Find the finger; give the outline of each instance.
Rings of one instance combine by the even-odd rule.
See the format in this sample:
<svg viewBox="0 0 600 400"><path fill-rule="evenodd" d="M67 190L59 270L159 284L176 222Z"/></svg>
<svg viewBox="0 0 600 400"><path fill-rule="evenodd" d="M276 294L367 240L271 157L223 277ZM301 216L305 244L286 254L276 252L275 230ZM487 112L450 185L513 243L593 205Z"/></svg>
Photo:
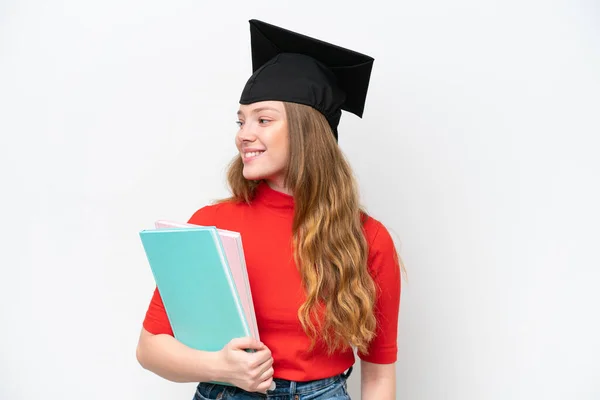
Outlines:
<svg viewBox="0 0 600 400"><path fill-rule="evenodd" d="M269 350L265 348L265 349L257 351L251 354L253 361L256 366L259 366L266 362L270 359L272 359L272 356L270 350Z"/></svg>
<svg viewBox="0 0 600 400"><path fill-rule="evenodd" d="M230 341L230 346L235 349L244 350L248 349L259 350L263 350L266 346L261 342L253 338L249 337L244 337L242 338L235 338Z"/></svg>
<svg viewBox="0 0 600 400"><path fill-rule="evenodd" d="M267 390L274 390L275 388L275 383L273 382L273 378L269 378L262 382L257 386L257 391L261 392L266 394Z"/></svg>
<svg viewBox="0 0 600 400"><path fill-rule="evenodd" d="M270 379L272 379L274 373L274 369L271 367L270 367L262 373L259 379L260 382L264 382Z"/></svg>
<svg viewBox="0 0 600 400"><path fill-rule="evenodd" d="M258 366L259 372L259 376L262 376L265 372L271 368L274 362L273 358L271 357Z"/></svg>

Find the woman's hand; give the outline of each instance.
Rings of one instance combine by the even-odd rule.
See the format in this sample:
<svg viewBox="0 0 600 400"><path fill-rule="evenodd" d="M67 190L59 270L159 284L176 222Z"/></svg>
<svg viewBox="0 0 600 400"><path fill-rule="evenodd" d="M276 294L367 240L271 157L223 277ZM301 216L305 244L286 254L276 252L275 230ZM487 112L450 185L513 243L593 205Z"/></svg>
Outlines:
<svg viewBox="0 0 600 400"><path fill-rule="evenodd" d="M271 351L262 343L252 338L237 338L230 341L223 349L219 351L219 357L221 361L221 373L223 377L223 381L230 383L248 392L259 392L264 393L271 388L273 381L273 359L271 355ZM247 348L255 351L253 352L246 352Z"/></svg>

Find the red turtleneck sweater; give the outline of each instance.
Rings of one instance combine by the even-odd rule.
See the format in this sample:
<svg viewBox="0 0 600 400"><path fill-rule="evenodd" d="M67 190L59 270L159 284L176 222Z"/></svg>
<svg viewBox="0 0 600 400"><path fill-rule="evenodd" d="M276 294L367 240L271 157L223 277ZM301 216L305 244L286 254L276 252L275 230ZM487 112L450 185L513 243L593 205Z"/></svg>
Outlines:
<svg viewBox="0 0 600 400"><path fill-rule="evenodd" d="M329 357L322 345L309 354L310 339L305 335L297 315L298 309L305 299L301 278L293 259L291 243L294 202L293 197L271 189L266 183L259 185L256 197L251 205L235 203L223 203L204 207L195 212L188 222L192 224L211 226L241 233L261 341L271 350L274 361L274 377L297 381L305 381L329 377L343 372L354 363L354 353L350 350L339 352ZM357 353L361 359L374 363L394 363L397 357L397 327L400 297L400 273L393 242L386 228L370 216L363 225L369 247L368 266L378 288L376 307L377 329L375 338L370 345L368 355ZM151 333L173 335L159 292L155 290L143 323L144 328Z"/></svg>

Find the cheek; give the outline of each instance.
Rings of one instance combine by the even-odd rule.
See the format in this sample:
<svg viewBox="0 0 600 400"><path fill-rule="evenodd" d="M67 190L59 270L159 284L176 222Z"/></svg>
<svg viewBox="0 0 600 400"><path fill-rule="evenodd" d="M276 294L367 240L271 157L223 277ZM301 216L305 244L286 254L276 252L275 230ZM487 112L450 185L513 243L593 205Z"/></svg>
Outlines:
<svg viewBox="0 0 600 400"><path fill-rule="evenodd" d="M285 140L282 141L281 146L281 151L282 157L287 165L290 157L289 145L289 141L286 136Z"/></svg>
<svg viewBox="0 0 600 400"><path fill-rule="evenodd" d="M282 159L287 160L289 157L289 141L287 129L282 129L278 134L276 140L276 144L278 151L279 157Z"/></svg>

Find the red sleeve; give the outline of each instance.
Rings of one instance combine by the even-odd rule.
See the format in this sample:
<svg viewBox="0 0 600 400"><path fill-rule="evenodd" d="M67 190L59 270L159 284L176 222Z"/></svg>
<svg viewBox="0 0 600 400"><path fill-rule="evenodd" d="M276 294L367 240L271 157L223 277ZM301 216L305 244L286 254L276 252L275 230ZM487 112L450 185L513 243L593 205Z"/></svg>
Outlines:
<svg viewBox="0 0 600 400"><path fill-rule="evenodd" d="M149 332L153 334L167 334L173 336L173 332L169 321L161 298L157 287L155 289L151 301L146 313L143 323L143 327Z"/></svg>
<svg viewBox="0 0 600 400"><path fill-rule="evenodd" d="M394 243L387 229L380 223L370 244L369 257L369 267L377 287L377 298L375 306L375 312L377 323L376 336L370 344L368 350L368 354L357 353L362 360L373 363L384 364L394 363L397 359L397 338L401 285L399 261Z"/></svg>
<svg viewBox="0 0 600 400"><path fill-rule="evenodd" d="M162 299L158 290L155 286L154 292L152 297L143 322L144 329L153 334L166 334L174 336ZM213 217L214 211L214 206L206 206L196 211L188 221L188 223L197 224L209 224L209 220Z"/></svg>
<svg viewBox="0 0 600 400"><path fill-rule="evenodd" d="M188 223L198 225L205 225L209 226L217 224L216 223L217 209L219 208L220 204L214 204L216 205L211 205L203 207L199 209L192 215L188 221Z"/></svg>

